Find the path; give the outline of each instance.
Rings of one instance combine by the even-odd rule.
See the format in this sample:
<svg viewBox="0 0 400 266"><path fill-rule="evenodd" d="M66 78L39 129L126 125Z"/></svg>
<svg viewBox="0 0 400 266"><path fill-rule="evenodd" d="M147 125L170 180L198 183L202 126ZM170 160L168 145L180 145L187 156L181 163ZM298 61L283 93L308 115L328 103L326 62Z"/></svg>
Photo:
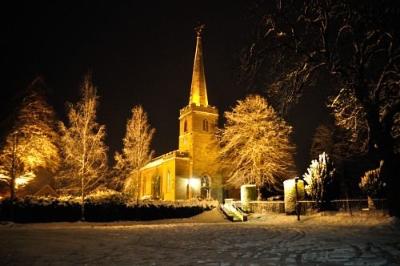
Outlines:
<svg viewBox="0 0 400 266"><path fill-rule="evenodd" d="M273 215L254 217L252 222L242 223L232 223L224 220L215 212L208 212L201 216L168 223L161 221L150 223L119 223L101 224L69 223L26 225L0 225L0 256L2 265L173 265L302 265L400 265L400 227L395 220L385 217L370 218L366 217L316 216L306 217L299 224L293 216ZM211 218L219 220L210 223Z"/></svg>

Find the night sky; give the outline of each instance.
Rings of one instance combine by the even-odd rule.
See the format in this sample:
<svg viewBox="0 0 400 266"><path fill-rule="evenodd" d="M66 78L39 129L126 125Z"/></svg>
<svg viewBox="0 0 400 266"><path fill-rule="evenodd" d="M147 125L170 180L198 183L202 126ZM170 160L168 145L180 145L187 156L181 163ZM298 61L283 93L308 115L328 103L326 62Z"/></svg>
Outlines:
<svg viewBox="0 0 400 266"><path fill-rule="evenodd" d="M248 1L155 1L145 4L141 1L16 1L9 5L2 4L0 14L1 18L0 59L2 77L1 90L2 99L1 114L2 119L7 116L20 92L37 76L42 76L46 83L49 101L54 107L59 118L65 121L65 102L76 102L79 98L79 86L85 73L91 71L100 97L99 122L106 125L107 131L106 143L110 148L110 158L122 145L122 138L125 133L125 125L133 105L141 104L148 113L152 126L156 128L156 134L153 141L153 148L157 155L176 149L178 145L178 122L179 110L188 103L195 44L195 34L193 28L200 22L207 25L203 37L204 58L209 100L210 104L218 107L220 115L248 93L238 82L239 53L248 40L251 30L247 19ZM298 147L297 160L301 170L308 161L309 134L321 118L315 110L319 105L311 105L307 102L302 102L289 120L295 129L295 140Z"/></svg>

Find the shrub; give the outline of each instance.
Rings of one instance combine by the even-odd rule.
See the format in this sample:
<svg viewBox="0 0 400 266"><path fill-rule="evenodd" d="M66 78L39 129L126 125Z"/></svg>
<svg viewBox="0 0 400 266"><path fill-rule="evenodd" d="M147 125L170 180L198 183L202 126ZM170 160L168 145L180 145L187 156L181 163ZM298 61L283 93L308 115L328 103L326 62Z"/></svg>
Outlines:
<svg viewBox="0 0 400 266"><path fill-rule="evenodd" d="M111 204L109 203L116 204L125 204L129 199L128 195L122 193L114 190L108 189L102 189L94 192L88 195L85 199L85 204L89 204L87 203L100 205L103 204Z"/></svg>
<svg viewBox="0 0 400 266"><path fill-rule="evenodd" d="M314 200L316 201L316 205L319 210L323 210L329 208L330 202L332 198L332 187L334 179L335 173L335 169L333 163L328 156L325 152L320 154L318 160L313 160L310 165L303 177L307 184L305 189L307 194Z"/></svg>
<svg viewBox="0 0 400 266"><path fill-rule="evenodd" d="M196 201L186 202L142 202L137 204L124 194L116 191L107 190L105 191L98 191L88 196L85 201L86 215L85 217L87 221L106 221L129 220L147 220L171 218L184 218L192 216L215 207L215 203L206 201L200 202ZM81 213L80 197L63 196L58 198L50 197L32 197L18 198L14 200L6 199L0 202L0 220L4 221L27 222L45 222L68 221L80 221Z"/></svg>
<svg viewBox="0 0 400 266"><path fill-rule="evenodd" d="M361 178L359 185L360 189L367 195L371 197L375 197L381 194L385 188L386 184L383 180L383 179L380 175L383 162L381 161L380 165L378 168L367 171L364 174Z"/></svg>

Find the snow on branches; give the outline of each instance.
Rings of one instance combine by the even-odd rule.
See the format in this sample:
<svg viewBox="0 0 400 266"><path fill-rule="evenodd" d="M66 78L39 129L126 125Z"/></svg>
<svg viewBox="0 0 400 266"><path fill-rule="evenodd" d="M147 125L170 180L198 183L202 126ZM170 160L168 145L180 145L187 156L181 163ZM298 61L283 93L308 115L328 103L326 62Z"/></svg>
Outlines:
<svg viewBox="0 0 400 266"><path fill-rule="evenodd" d="M86 75L81 88L82 98L76 105L69 104L68 121L68 125L60 124L62 150L64 157L64 168L61 173L59 178L63 191L71 193L79 193L83 195L93 190L99 185L99 181L103 178L107 168L107 148L104 142L105 134L105 129L104 125L99 125L96 121L96 111L98 103L98 97L96 94L96 89L92 83L90 75Z"/></svg>
<svg viewBox="0 0 400 266"><path fill-rule="evenodd" d="M115 177L114 183L124 183L124 189L126 192L135 193L138 191L138 172L141 167L143 167L151 158L154 152L150 150L151 141L155 131L149 124L147 113L143 110L142 106L134 106L131 111L131 118L127 121L126 132L123 142L123 148L121 153L117 152L114 157L116 162L115 169L117 177Z"/></svg>
<svg viewBox="0 0 400 266"><path fill-rule="evenodd" d="M382 160L379 167L365 172L363 176L361 177L359 185L360 189L367 195L371 197L375 197L377 196L384 191L386 184L383 179L381 175L381 169L383 164Z"/></svg>
<svg viewBox="0 0 400 266"><path fill-rule="evenodd" d="M304 179L307 184L305 189L307 194L317 203L319 209L320 209L326 206L330 199L330 188L334 180L335 173L335 169L333 163L324 151L321 155L320 153L318 160L312 160L312 161L307 171L303 176Z"/></svg>
<svg viewBox="0 0 400 266"><path fill-rule="evenodd" d="M346 88L342 88L335 97L330 97L327 105L330 109L335 119L335 125L342 129L346 136L345 147L340 150L346 149L351 154L361 154L366 152L368 148L369 138L369 126L367 121L365 109L355 95L354 89ZM341 146L338 142L336 146Z"/></svg>
<svg viewBox="0 0 400 266"><path fill-rule="evenodd" d="M35 179L38 169L45 169L53 173L58 169L60 162L59 150L58 145L59 137L55 129L55 114L53 108L47 103L42 90L43 82L40 78L36 78L29 86L16 114L15 122L11 131L6 137L0 151L0 181L7 183L11 191L11 197L15 197L15 190L26 185Z"/></svg>
<svg viewBox="0 0 400 266"><path fill-rule="evenodd" d="M295 148L289 139L292 129L283 119L279 117L272 107L269 106L265 99L257 95L252 95L243 100L239 100L231 112L225 112L226 122L224 129L220 130L220 142L221 146L220 157L222 161L228 168L230 177L227 182L237 187L246 183L255 184L260 187L265 185L271 188L277 189L281 189L282 181L295 175L294 166L293 155Z"/></svg>

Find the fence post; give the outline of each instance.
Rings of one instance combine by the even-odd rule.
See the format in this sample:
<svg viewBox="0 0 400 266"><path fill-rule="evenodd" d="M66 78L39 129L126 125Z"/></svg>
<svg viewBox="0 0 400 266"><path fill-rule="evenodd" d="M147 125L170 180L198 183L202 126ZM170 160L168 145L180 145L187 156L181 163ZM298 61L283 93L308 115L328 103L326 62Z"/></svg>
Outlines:
<svg viewBox="0 0 400 266"><path fill-rule="evenodd" d="M348 210L350 214L351 217L352 215L352 213L351 204L349 204L349 200L347 190L346 193L346 202Z"/></svg>
<svg viewBox="0 0 400 266"><path fill-rule="evenodd" d="M296 207L297 220L300 221L300 208L299 210L300 204L298 198L298 188L297 186L298 180L297 176L295 179L295 188L296 196L296 200L295 209Z"/></svg>

